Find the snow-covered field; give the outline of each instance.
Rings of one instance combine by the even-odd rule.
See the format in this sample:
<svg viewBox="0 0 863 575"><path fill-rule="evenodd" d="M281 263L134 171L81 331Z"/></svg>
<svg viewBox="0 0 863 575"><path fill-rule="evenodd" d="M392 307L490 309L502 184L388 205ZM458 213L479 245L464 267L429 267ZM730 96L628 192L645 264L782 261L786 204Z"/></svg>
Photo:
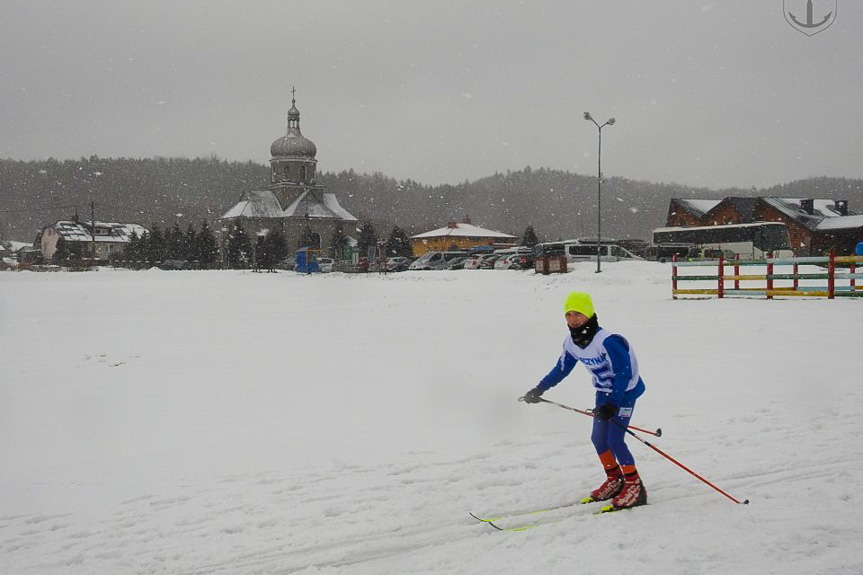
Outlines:
<svg viewBox="0 0 863 575"><path fill-rule="evenodd" d="M0 574L346 574L464 573L863 574L863 444L861 366L863 302L844 300L670 300L669 267L656 263L607 264L601 275L589 263L562 277L498 271L412 272L388 276L331 274L309 277L292 273L196 272L1 273L0 293ZM549 523L522 533L499 532L467 516L553 505L579 499L603 479L590 439L590 418L545 404L529 406L515 401L555 364L564 334L561 300L573 288L592 292L602 325L625 334L637 351L647 388L632 423L665 432L654 444L750 506L737 505L630 437L651 505L631 511L595 517L587 505L543 516ZM592 406L587 372L579 368L545 397L583 409Z"/></svg>

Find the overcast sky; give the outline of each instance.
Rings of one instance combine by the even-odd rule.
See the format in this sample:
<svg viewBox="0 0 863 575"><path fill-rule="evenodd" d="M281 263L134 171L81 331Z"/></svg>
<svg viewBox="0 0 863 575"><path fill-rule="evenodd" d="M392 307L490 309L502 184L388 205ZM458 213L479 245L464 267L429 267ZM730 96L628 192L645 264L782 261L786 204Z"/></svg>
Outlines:
<svg viewBox="0 0 863 575"><path fill-rule="evenodd" d="M597 129L581 117L587 109L601 122L613 115L618 123L602 130L604 175L714 187L763 186L819 175L863 177L863 2L856 0L813 0L816 18L838 6L834 24L810 38L791 28L783 15L783 0L593 0L529 1L487 0L334 1L246 0L242 1L2 0L0 14L0 157L19 159L101 157L208 156L267 163L270 143L285 133L291 86L296 86L303 134L317 144L319 170L376 172L431 184L456 183L530 165L593 174L596 170ZM785 0L785 5L805 20L806 0Z"/></svg>

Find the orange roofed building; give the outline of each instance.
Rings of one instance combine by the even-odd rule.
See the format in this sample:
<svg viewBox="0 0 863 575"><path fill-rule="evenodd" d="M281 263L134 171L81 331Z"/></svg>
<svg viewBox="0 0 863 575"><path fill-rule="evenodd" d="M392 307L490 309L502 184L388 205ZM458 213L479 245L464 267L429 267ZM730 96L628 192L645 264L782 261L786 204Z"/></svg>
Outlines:
<svg viewBox="0 0 863 575"><path fill-rule="evenodd" d="M469 217L465 217L461 222L449 222L446 227L415 235L410 238L414 256L419 256L428 251L437 251L460 250L481 246L504 247L516 245L517 236L493 230L485 229L472 224Z"/></svg>

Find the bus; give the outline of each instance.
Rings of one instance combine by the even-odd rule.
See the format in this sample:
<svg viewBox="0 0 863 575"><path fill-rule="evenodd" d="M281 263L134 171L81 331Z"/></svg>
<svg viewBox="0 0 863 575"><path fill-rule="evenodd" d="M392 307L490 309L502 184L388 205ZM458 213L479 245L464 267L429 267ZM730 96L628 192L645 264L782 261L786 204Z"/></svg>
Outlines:
<svg viewBox="0 0 863 575"><path fill-rule="evenodd" d="M654 253L660 254L672 247L680 258L683 246L689 246L687 258L718 258L719 254L728 259L737 256L741 258L762 259L772 252L775 257L794 257L786 225L778 222L755 222L756 223L705 226L656 228L653 232Z"/></svg>

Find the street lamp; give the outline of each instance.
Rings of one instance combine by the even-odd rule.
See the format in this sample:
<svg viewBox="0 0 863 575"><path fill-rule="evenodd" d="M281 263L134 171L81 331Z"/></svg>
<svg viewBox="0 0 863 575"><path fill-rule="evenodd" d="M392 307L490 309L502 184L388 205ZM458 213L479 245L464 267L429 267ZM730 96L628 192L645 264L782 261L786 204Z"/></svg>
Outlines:
<svg viewBox="0 0 863 575"><path fill-rule="evenodd" d="M584 112L584 119L592 122L597 126L599 135L598 154L597 200L597 266L596 273L601 273L601 194L602 172L601 169L601 146L602 128L608 125L614 125L616 120L612 117L601 125L595 121L589 112Z"/></svg>

